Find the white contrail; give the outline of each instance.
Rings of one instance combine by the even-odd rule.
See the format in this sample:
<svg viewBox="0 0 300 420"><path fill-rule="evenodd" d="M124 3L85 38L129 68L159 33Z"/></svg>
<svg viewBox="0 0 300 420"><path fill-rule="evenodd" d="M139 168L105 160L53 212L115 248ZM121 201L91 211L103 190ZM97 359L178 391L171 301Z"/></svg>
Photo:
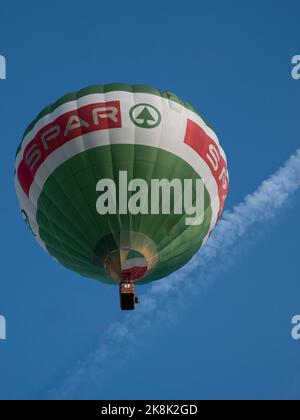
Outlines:
<svg viewBox="0 0 300 420"><path fill-rule="evenodd" d="M132 313L126 314L124 321L112 324L108 328L95 351L71 370L60 387L50 392L50 397L67 399L76 398L80 399L97 397L101 395L99 389L103 382L102 378L105 366L111 359L118 360L119 356L125 357L132 352L142 338L146 338L150 331L165 322L174 322L174 316L179 312L179 308L190 295L197 293L203 288L218 274L225 269L232 258L233 248L238 248L238 241L250 232L261 230L264 222L272 220L279 211L300 187L300 148L278 171L265 181L261 185L256 191L247 197L231 211L225 213L207 244L185 267L161 282L153 283L146 294L141 297L142 304ZM184 288L185 296L181 296Z"/></svg>

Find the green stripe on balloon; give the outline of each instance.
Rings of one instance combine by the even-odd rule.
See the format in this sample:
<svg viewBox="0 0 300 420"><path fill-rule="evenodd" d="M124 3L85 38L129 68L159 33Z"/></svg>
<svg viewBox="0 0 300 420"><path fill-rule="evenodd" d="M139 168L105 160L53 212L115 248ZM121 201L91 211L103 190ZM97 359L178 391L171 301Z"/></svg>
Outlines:
<svg viewBox="0 0 300 420"><path fill-rule="evenodd" d="M209 231L212 216L211 199L205 187L204 207L205 211L203 224L198 226L185 226L185 214L155 215L144 215L119 214L100 216L96 210L96 201L99 194L96 190L96 184L99 179L107 178L114 179L118 187L118 175L120 171L128 171L128 181L133 178L142 178L150 184L151 179L201 179L190 165L181 158L163 150L148 146L120 144L100 147L82 152L63 163L48 177L38 200L37 217L40 236L50 254L65 266L85 276L91 277L107 283L115 283L105 272L104 261L109 248L113 249L124 232L139 232L149 238L155 243L159 256L158 262L139 283L144 283L164 277L185 264L201 246L204 239Z"/></svg>

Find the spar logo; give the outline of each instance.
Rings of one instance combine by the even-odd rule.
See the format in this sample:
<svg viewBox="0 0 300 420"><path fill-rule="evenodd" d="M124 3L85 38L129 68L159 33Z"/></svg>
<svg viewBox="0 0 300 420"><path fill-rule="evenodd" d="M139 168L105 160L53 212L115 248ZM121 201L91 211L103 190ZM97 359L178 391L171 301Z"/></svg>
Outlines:
<svg viewBox="0 0 300 420"><path fill-rule="evenodd" d="M6 78L6 60L4 56L0 55L0 80L5 80Z"/></svg>
<svg viewBox="0 0 300 420"><path fill-rule="evenodd" d="M27 145L24 151L22 160L18 168L18 179L25 193L28 195L36 172L41 165L51 153L68 142L83 135L97 131L114 128L122 128L120 105L120 101L110 101L110 102L90 104L68 112L58 117L56 120L40 129L35 136Z"/></svg>
<svg viewBox="0 0 300 420"><path fill-rule="evenodd" d="M159 111L153 106L149 104L145 103L141 103L132 107L129 112L130 117L132 122L137 126L141 128L155 128L160 124L161 120L161 115Z"/></svg>
<svg viewBox="0 0 300 420"><path fill-rule="evenodd" d="M218 187L218 194L220 202L220 209L218 215L219 219L224 207L229 188L229 182L227 168L227 164L224 157L221 153L219 147L201 127L193 121L188 119L185 135L184 142L186 144L194 150L207 164L210 169Z"/></svg>

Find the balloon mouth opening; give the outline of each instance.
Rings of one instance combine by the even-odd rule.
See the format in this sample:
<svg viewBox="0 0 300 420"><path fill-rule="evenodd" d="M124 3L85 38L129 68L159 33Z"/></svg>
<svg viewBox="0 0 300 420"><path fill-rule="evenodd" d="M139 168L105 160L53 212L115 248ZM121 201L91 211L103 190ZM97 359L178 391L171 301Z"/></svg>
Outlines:
<svg viewBox="0 0 300 420"><path fill-rule="evenodd" d="M123 281L134 282L145 278L149 273L157 264L159 260L159 254L156 246L152 239L143 233L130 231L131 232L120 232L108 235L101 239L96 247L95 254L96 264L102 266L105 270L108 276L118 283Z"/></svg>
<svg viewBox="0 0 300 420"><path fill-rule="evenodd" d="M146 259L144 255L136 250L128 249L120 249L108 255L105 261L104 266L106 271L112 278L118 282L122 281L126 281L130 282L138 280L144 277L148 270L148 264Z"/></svg>

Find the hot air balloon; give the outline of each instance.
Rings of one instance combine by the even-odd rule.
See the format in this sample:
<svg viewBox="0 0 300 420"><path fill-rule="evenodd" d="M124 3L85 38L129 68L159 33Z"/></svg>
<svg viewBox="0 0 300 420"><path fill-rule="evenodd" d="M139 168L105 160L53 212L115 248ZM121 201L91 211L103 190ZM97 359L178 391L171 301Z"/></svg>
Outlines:
<svg viewBox="0 0 300 420"><path fill-rule="evenodd" d="M133 309L137 300L135 296L135 284L143 284L164 278L187 263L208 239L222 212L228 191L228 177L226 157L213 130L194 108L171 93L140 85L110 84L89 87L64 96L41 112L26 130L16 153L15 166L15 185L22 216L37 242L61 264L85 277L90 277L105 283L119 285L122 309Z"/></svg>

